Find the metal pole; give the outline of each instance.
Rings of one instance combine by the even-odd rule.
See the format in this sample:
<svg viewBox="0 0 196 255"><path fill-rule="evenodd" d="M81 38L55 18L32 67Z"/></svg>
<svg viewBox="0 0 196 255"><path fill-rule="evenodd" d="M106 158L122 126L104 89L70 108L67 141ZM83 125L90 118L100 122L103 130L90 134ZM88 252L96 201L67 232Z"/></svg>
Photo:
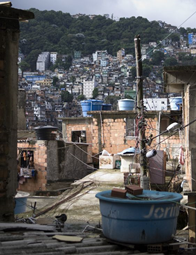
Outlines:
<svg viewBox="0 0 196 255"><path fill-rule="evenodd" d="M140 36L136 36L134 40L135 48L136 67L136 71L137 91L137 116L138 120L139 136L139 148L141 152L140 157L140 169L141 177L143 176L147 176L147 170L146 151L146 144L145 130L146 122L144 116L143 94L143 87L142 68L142 63L140 41Z"/></svg>

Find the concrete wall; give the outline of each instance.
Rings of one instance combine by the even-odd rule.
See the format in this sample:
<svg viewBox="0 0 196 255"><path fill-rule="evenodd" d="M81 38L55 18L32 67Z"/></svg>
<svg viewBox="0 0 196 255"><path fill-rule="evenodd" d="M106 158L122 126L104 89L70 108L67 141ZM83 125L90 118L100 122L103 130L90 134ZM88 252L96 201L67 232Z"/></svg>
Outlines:
<svg viewBox="0 0 196 255"><path fill-rule="evenodd" d="M14 216L13 214L15 205L13 197L16 193L17 182L16 163L16 143L17 121L17 88L18 90L17 81L18 81L17 77L18 65L17 67L18 53L19 27L17 20L12 21L8 19L1 19L0 26L0 221L12 221Z"/></svg>
<svg viewBox="0 0 196 255"><path fill-rule="evenodd" d="M36 141L38 142L32 145L26 142L19 143L17 144L18 150L18 157L19 155L19 151L24 150L30 150L34 151L34 167L31 169L35 169L37 172L37 174L35 178L25 178L25 182L23 184L19 184L18 189L18 190L23 191L30 192L34 192L39 190L44 191L46 190L47 178L47 141Z"/></svg>
<svg viewBox="0 0 196 255"><path fill-rule="evenodd" d="M195 72L196 66L180 66L176 67L165 67L164 78L165 82L166 92L173 93L182 93L183 97L184 126L187 126L184 130L185 136L184 142L185 152L185 157L186 159L185 164L186 178L189 184L190 191L196 191L196 173L195 169L196 159L196 145L195 141L196 135L196 122L193 121L196 119L196 100L195 102L196 94L196 76Z"/></svg>
<svg viewBox="0 0 196 255"><path fill-rule="evenodd" d="M62 127L62 131L64 139L67 142L72 142L72 132L75 131L86 131L86 143L89 145L87 149L87 163L92 163L92 156L91 158L92 152L92 142L94 134L93 131L92 127L93 125L92 118L90 117L85 118L83 117L79 117L77 118L63 118Z"/></svg>
<svg viewBox="0 0 196 255"><path fill-rule="evenodd" d="M25 150L29 150L34 152L34 167L31 169L35 169L37 173L36 177L26 178L24 183L18 185L18 190L32 193L36 191L47 191L47 184L57 181L70 181L76 180L82 178L88 174L87 155L87 145L85 144L74 145L73 143L65 143L64 141L56 140L45 141L43 140L39 140L34 144L30 144L27 142L19 142L17 146L18 148L18 159L20 151Z"/></svg>
<svg viewBox="0 0 196 255"><path fill-rule="evenodd" d="M87 145L83 145L81 144L79 145L71 143L64 143L64 141L48 141L47 160L47 180L48 182L72 180L80 179L87 175L88 174L87 169Z"/></svg>

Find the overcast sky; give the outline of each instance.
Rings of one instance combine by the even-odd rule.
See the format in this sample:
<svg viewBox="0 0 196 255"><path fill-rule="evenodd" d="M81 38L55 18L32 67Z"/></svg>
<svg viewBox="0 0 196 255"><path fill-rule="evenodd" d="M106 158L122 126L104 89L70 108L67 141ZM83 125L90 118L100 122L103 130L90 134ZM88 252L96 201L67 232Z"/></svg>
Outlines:
<svg viewBox="0 0 196 255"><path fill-rule="evenodd" d="M187 27L196 28L196 14L193 13L196 12L196 0L12 0L12 7L27 10L25 9L35 8L41 10L52 10L66 12L72 14L82 13L83 14L101 14L99 15L107 14L112 15L117 18L124 17L141 16L148 19L149 21L156 20L160 20L172 25L179 27L181 26L187 28ZM5 0L0 0L0 2L7 1Z"/></svg>

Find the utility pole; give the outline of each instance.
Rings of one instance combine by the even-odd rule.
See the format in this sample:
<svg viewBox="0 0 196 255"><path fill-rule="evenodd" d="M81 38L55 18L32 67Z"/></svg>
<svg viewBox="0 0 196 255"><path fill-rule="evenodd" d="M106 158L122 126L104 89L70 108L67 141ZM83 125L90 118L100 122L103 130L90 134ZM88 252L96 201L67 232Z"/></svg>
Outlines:
<svg viewBox="0 0 196 255"><path fill-rule="evenodd" d="M146 139L145 134L146 122L144 116L143 94L143 87L142 66L142 61L141 50L140 41L140 37L139 35L134 38L135 49L136 67L136 71L137 91L137 115L139 134L139 148L141 153L140 156L140 172L141 176L140 181L140 186L144 188L145 189L149 189L149 179L147 176L147 170L146 149Z"/></svg>

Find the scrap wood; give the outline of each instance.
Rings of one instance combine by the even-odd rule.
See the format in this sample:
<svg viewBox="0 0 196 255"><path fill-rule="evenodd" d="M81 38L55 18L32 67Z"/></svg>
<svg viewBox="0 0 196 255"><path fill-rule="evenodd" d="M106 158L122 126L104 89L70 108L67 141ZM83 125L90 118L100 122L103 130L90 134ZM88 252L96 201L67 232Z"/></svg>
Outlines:
<svg viewBox="0 0 196 255"><path fill-rule="evenodd" d="M54 231L55 229L55 227L54 226L50 226L35 224L21 223L17 223L11 222L13 223L0 223L0 230L6 230L11 229L9 230L18 229L27 229L32 230L49 231Z"/></svg>
<svg viewBox="0 0 196 255"><path fill-rule="evenodd" d="M76 236L61 235L56 235L54 236L53 237L53 238L58 240L61 241L69 242L73 242L77 243L82 241L84 239L82 237Z"/></svg>
<svg viewBox="0 0 196 255"><path fill-rule="evenodd" d="M77 195L85 188L91 185L94 182L87 182L87 184L84 183L86 182L82 183L81 188L77 191L64 199L63 199L51 206L42 211L41 211L34 216L34 218L35 218L46 213L55 208L61 204L68 201Z"/></svg>

